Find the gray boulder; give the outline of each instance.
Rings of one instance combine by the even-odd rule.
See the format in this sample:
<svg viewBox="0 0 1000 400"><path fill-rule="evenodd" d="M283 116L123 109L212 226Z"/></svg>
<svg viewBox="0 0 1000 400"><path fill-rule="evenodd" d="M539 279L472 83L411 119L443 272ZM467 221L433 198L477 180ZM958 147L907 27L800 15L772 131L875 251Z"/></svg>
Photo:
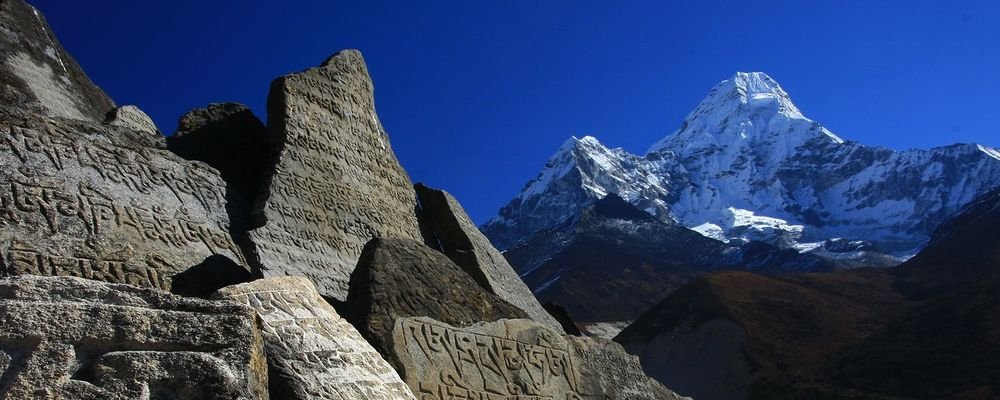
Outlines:
<svg viewBox="0 0 1000 400"><path fill-rule="evenodd" d="M456 199L445 191L431 188L418 183L415 187L420 207L419 217L422 224L431 237L425 239L429 242L435 244L453 261L474 278L477 283L489 292L525 311L531 319L558 329L561 325L545 310L504 257L479 230Z"/></svg>
<svg viewBox="0 0 1000 400"><path fill-rule="evenodd" d="M115 106L113 101L89 79L82 69L61 45L42 14L32 6L21 0L0 0L0 84L0 112L4 113L25 111L45 115L100 122L104 120L105 114Z"/></svg>
<svg viewBox="0 0 1000 400"><path fill-rule="evenodd" d="M136 106L132 105L125 105L109 111L105 117L104 124L119 126L136 131L149 133L160 137L160 131L150 117L144 112Z"/></svg>
<svg viewBox="0 0 1000 400"><path fill-rule="evenodd" d="M221 399L267 399L267 367L254 311L248 307L225 301L214 302L180 297L153 290L124 285L100 283L72 277L17 277L0 279L0 366L5 378L0 385L0 398L8 399L123 400L156 398L186 400Z"/></svg>
<svg viewBox="0 0 1000 400"><path fill-rule="evenodd" d="M254 307L263 322L263 333L270 374L270 395L277 399L300 400L334 400L349 399L392 400L415 399L396 372L368 342L319 295L313 283L303 277L274 277L220 289L213 297L235 301Z"/></svg>
<svg viewBox="0 0 1000 400"><path fill-rule="evenodd" d="M370 343L392 362L390 340L395 322L398 318L425 316L454 325L463 326L483 321L493 321L505 318L527 318L523 311L485 291L459 267L444 255L416 241L400 239L373 239L364 249L350 281L350 293L347 298L346 315Z"/></svg>
<svg viewBox="0 0 1000 400"><path fill-rule="evenodd" d="M416 202L412 184L393 153L388 137L375 113L372 82L361 54L354 50L345 50L331 57L319 67L279 78L272 83L268 104L270 141L279 149L274 168L260 200L256 218L263 225L249 233L255 253L266 276L303 275L313 280L323 295L343 300L347 294L347 283L365 244L374 237L391 237L417 240L421 239L416 216Z"/></svg>
<svg viewBox="0 0 1000 400"><path fill-rule="evenodd" d="M461 328L427 318L401 318L396 321L393 331L393 350L399 361L401 375L419 398L470 398L479 399L530 398L578 400L588 399L643 400L677 400L681 398L644 374L636 357L626 354L621 346L607 340L566 336L541 324L528 320L505 320L477 324Z"/></svg>
<svg viewBox="0 0 1000 400"><path fill-rule="evenodd" d="M244 105L236 103L213 103L204 108L192 110L181 117L176 132L167 139L168 149L186 159L202 161L217 169L223 178L249 205L254 202L262 184L271 155L271 150L268 143L267 130L263 123Z"/></svg>

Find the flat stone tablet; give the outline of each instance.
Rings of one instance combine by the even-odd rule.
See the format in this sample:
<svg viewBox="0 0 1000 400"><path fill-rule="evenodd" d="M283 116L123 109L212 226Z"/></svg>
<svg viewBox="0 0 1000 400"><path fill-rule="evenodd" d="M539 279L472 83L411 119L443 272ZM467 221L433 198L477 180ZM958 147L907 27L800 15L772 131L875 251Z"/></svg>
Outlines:
<svg viewBox="0 0 1000 400"><path fill-rule="evenodd" d="M308 279L300 277L274 277L224 288L217 292L213 297L231 300L251 306L257 311L263 322L263 333L271 376L270 393L273 398L293 400L333 400L348 399L395 400L415 399L396 372L368 342L322 298Z"/></svg>
<svg viewBox="0 0 1000 400"><path fill-rule="evenodd" d="M185 298L150 289L90 281L81 278L24 276L0 279L0 366L4 379L0 384L0 399L102 400L155 399L267 399L267 367L254 309L231 302Z"/></svg>
<svg viewBox="0 0 1000 400"><path fill-rule="evenodd" d="M394 352L401 364L400 373L419 399L442 399L463 398L497 400L514 398L568 400L601 399L639 400L650 399L676 400L681 398L645 375L635 357L625 353L621 346L605 340L569 337L531 320L502 320L459 328L424 317L397 319L393 333Z"/></svg>

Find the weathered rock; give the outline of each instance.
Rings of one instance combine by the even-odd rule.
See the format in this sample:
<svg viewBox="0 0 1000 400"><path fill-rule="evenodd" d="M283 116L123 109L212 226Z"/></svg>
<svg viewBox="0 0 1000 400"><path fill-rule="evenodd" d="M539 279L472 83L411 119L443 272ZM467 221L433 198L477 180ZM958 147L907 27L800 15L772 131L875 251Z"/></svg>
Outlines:
<svg viewBox="0 0 1000 400"><path fill-rule="evenodd" d="M569 315L565 307L552 302L548 302L542 306L555 320L559 322L561 328L566 334L576 336L581 336L584 334Z"/></svg>
<svg viewBox="0 0 1000 400"><path fill-rule="evenodd" d="M136 131L145 132L159 136L160 132L150 117L144 112L136 106L132 105L125 105L114 109L108 112L103 123L111 125L119 126Z"/></svg>
<svg viewBox="0 0 1000 400"><path fill-rule="evenodd" d="M395 321L399 318L425 316L454 325L463 326L483 321L493 321L505 318L527 318L523 311L487 292L448 258L416 241L401 239L373 239L365 248L350 281L350 291L346 305L348 317L369 342L392 362L390 339Z"/></svg>
<svg viewBox="0 0 1000 400"><path fill-rule="evenodd" d="M419 216L432 235L431 241L437 243L448 257L475 279L478 284L493 294L525 311L531 319L554 328L562 326L542 306L499 251L495 249L489 241L479 230L455 198L445 191L431 188L418 183L415 187L420 207Z"/></svg>
<svg viewBox="0 0 1000 400"><path fill-rule="evenodd" d="M247 280L251 274L239 249L231 238L227 208L238 208L239 203L227 201L224 183L214 170L202 164L187 161L157 147L163 142L152 135L115 126L25 114L20 117L0 118L0 249L3 274L65 275L167 290L186 295L207 295L220 287Z"/></svg>
<svg viewBox="0 0 1000 400"><path fill-rule="evenodd" d="M270 373L270 395L275 398L292 400L353 399L388 400L413 399L413 395L396 372L369 343L318 294L313 283L303 277L274 277L220 289L214 297L232 300L249 305L257 311L263 322L263 332Z"/></svg>
<svg viewBox="0 0 1000 400"><path fill-rule="evenodd" d="M459 328L427 318L398 318L393 329L393 349L399 360L403 378L420 399L446 399L455 398L500 399L518 398L571 400L584 399L678 399L682 398L644 375L636 357L629 355L618 345L606 340L565 336L541 324L528 320L503 320Z"/></svg>
<svg viewBox="0 0 1000 400"><path fill-rule="evenodd" d="M266 225L251 232L250 236L265 275L305 275L314 281L323 295L343 300L347 293L347 283L365 244L373 237L388 237L421 240L416 215L416 202L412 184L393 153L386 134L375 114L372 82L361 54L353 49L335 54L319 67L280 78L273 83L268 101L269 126L272 142L281 148L274 171L266 187L258 217Z"/></svg>
<svg viewBox="0 0 1000 400"><path fill-rule="evenodd" d="M5 0L0 3L0 103L2 112L25 111L47 115L101 122L108 111L114 108L114 103L100 88L94 85L77 63L62 47L44 18L38 10L21 0Z"/></svg>
<svg viewBox="0 0 1000 400"><path fill-rule="evenodd" d="M99 283L71 277L24 277L0 279L0 370L4 371L4 379L0 386L0 399L121 399L267 399L267 369L261 336L258 331L255 312L248 307L225 301L209 301L179 297L154 290L116 284Z"/></svg>
<svg viewBox="0 0 1000 400"><path fill-rule="evenodd" d="M223 178L227 182L250 204L254 202L264 180L265 172L271 156L271 150L268 144L267 130L263 123L244 105L236 103L213 103L204 108L193 110L181 117L176 132L166 139L169 149L185 159L202 161L219 170Z"/></svg>

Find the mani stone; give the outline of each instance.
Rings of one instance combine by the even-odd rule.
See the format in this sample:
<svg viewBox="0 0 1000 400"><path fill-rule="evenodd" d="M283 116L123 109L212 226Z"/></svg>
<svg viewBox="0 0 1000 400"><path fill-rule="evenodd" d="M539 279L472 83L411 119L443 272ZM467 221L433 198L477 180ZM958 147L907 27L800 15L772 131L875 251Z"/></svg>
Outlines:
<svg viewBox="0 0 1000 400"><path fill-rule="evenodd" d="M392 362L390 340L394 323L398 318L424 316L455 325L464 326L483 321L493 321L505 318L528 318L523 311L487 292L476 284L474 280L444 255L427 247L420 242L402 239L374 239L364 248L356 270L352 273L346 307L347 317L369 342Z"/></svg>
<svg viewBox="0 0 1000 400"><path fill-rule="evenodd" d="M248 305L255 309L263 322L264 347L267 355L270 375L270 395L276 399L299 400L340 400L344 399L395 400L415 399L396 372L369 343L320 296L312 282L303 277L273 277L221 289L212 297L231 300Z"/></svg>
<svg viewBox="0 0 1000 400"><path fill-rule="evenodd" d="M115 107L113 101L91 81L73 58L63 49L43 16L32 6L21 0L2 0L0 4L0 103L4 112L21 111L98 122L104 121L105 113Z"/></svg>
<svg viewBox="0 0 1000 400"><path fill-rule="evenodd" d="M416 202L412 184L391 149L388 137L375 113L372 83L360 51L345 50L331 57L319 67L279 78L273 82L268 100L269 132L280 151L256 219L265 222L263 226L250 232L250 238L265 276L303 275L313 279L322 295L342 300L347 296L349 278L366 243L375 236L421 240L416 215Z"/></svg>
<svg viewBox="0 0 1000 400"><path fill-rule="evenodd" d="M0 399L93 400L171 399L184 400L225 399L267 399L267 365L255 313L251 308L231 302L185 298L153 290L118 284L108 284L71 277L26 277L0 278L0 370L5 378L0 383Z"/></svg>
<svg viewBox="0 0 1000 400"><path fill-rule="evenodd" d="M479 230L456 199L450 194L442 190L430 188L422 184L415 185L420 211L420 221L433 236L430 241L437 244L446 255L469 274L482 288L526 312L531 319L558 329L561 325L542 306L499 251L495 249L489 241Z"/></svg>
<svg viewBox="0 0 1000 400"><path fill-rule="evenodd" d="M120 126L134 131L145 132L158 136L160 135L160 131L152 120L147 114L137 107L133 105L126 105L114 109L108 112L103 123L111 125Z"/></svg>
<svg viewBox="0 0 1000 400"><path fill-rule="evenodd" d="M249 205L254 202L262 184L271 155L266 127L245 105L234 103L213 103L204 108L192 110L181 117L176 132L167 139L168 149L186 159L205 162L219 171L223 178Z"/></svg>
<svg viewBox="0 0 1000 400"><path fill-rule="evenodd" d="M0 117L0 273L7 275L63 275L160 289L186 295L207 296L220 287L249 280L251 273L241 252L230 235L227 208L235 208L240 204L227 201L224 183L214 170L204 164L186 161L158 147L163 142L155 136L117 126L25 114L19 117Z"/></svg>
<svg viewBox="0 0 1000 400"><path fill-rule="evenodd" d="M486 322L461 328L423 317L397 319L393 331L394 351L401 365L399 372L419 399L484 399L488 400L519 399L581 400L586 399L643 400L677 400L682 398L645 375L636 357L626 354L621 346L609 341L566 336L541 324L527 319Z"/></svg>

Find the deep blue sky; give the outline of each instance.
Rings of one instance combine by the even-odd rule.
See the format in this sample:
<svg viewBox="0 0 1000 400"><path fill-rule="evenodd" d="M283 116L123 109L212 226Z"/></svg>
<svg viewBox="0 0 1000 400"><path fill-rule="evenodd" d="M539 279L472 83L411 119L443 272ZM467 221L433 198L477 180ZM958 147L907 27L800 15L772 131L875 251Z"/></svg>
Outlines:
<svg viewBox="0 0 1000 400"><path fill-rule="evenodd" d="M846 139L899 149L971 142L1000 146L1000 1L657 1L620 3L612 1L236 1L34 0L65 45L89 74L120 104L137 104L154 118L163 132L173 132L180 114L210 102L235 101L247 104L263 119L269 82L277 76L313 67L341 48L358 48L364 53L375 83L378 112L398 156L414 180L452 191L479 223L489 218L540 170L546 159L571 135L595 135L607 145L642 153L652 143L673 131L713 85L739 71L765 71L781 83L804 113Z"/></svg>

